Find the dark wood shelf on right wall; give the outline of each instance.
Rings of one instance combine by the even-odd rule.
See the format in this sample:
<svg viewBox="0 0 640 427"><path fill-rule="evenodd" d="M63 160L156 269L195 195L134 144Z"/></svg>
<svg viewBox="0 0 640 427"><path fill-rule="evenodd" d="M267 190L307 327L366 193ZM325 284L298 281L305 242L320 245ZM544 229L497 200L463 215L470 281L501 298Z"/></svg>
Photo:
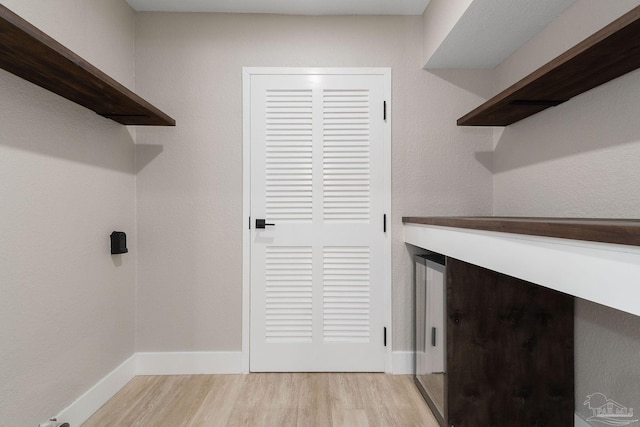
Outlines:
<svg viewBox="0 0 640 427"><path fill-rule="evenodd" d="M558 105L573 97L623 75L640 67L640 5L629 12L494 97L456 121L459 126L507 126L541 111L549 107Z"/></svg>

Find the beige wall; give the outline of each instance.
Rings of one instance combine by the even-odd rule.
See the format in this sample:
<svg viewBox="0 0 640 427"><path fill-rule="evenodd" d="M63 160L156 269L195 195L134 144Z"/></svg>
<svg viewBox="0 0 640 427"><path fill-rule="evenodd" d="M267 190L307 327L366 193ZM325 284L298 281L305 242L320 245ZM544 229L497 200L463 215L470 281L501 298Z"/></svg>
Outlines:
<svg viewBox="0 0 640 427"><path fill-rule="evenodd" d="M137 345L138 351L190 351L241 350L242 230L246 223L242 216L242 66L391 67L393 76L392 124L393 130L393 313L394 351L411 349L411 264L406 246L402 241L401 216L406 215L491 214L491 173L475 154L492 150L490 132L455 127L455 120L481 101L491 87L489 73L456 73L437 75L422 71L422 17L304 17L300 16L138 13L136 25L136 91L154 99L177 119L178 126L170 132L152 128L138 130L138 205L139 253Z"/></svg>
<svg viewBox="0 0 640 427"><path fill-rule="evenodd" d="M34 426L59 412L127 358L134 350L135 224L134 142L126 128L0 69L0 234L2 238L0 251L0 426ZM3 0L2 4L36 25L126 85L133 87L133 13L124 2L111 0L76 1ZM115 229L127 231L131 253L123 256L110 256L108 235Z"/></svg>
<svg viewBox="0 0 640 427"><path fill-rule="evenodd" d="M496 132L496 146L494 156L494 214L503 215L594 217L619 217L638 218L640 211L640 170L637 163L640 158L640 123L639 119L640 71L635 71L562 104ZM589 393L600 392L628 407L640 408L640 318L578 299L576 314L576 412L587 417L590 413L582 404ZM640 4L639 0L608 2L597 0L579 0L547 28L496 69L496 89L506 87L632 8Z"/></svg>

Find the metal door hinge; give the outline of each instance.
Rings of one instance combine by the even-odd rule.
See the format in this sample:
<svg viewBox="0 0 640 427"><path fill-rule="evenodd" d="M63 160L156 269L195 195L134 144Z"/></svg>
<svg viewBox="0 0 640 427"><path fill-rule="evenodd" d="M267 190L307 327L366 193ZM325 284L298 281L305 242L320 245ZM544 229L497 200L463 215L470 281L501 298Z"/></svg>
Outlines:
<svg viewBox="0 0 640 427"><path fill-rule="evenodd" d="M387 221L386 214L383 214L383 232L386 233L387 229Z"/></svg>
<svg viewBox="0 0 640 427"><path fill-rule="evenodd" d="M385 101L383 101L383 120L386 121L387 119L387 102Z"/></svg>
<svg viewBox="0 0 640 427"><path fill-rule="evenodd" d="M387 345L387 328L385 327L383 329L383 333L384 337L383 338L385 348Z"/></svg>

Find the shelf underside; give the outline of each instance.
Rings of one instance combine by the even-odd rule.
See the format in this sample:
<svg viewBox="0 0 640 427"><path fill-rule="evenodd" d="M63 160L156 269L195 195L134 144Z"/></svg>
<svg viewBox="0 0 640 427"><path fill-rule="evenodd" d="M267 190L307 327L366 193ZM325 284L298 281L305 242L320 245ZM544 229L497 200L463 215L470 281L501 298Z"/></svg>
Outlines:
<svg viewBox="0 0 640 427"><path fill-rule="evenodd" d="M20 77L94 111L100 115L125 125L149 125L174 126L176 121L65 47L0 4L0 67Z"/></svg>
<svg viewBox="0 0 640 427"><path fill-rule="evenodd" d="M464 116L457 120L459 126L507 126L550 107L565 102L573 97L623 75L640 67L640 5L591 36Z"/></svg>

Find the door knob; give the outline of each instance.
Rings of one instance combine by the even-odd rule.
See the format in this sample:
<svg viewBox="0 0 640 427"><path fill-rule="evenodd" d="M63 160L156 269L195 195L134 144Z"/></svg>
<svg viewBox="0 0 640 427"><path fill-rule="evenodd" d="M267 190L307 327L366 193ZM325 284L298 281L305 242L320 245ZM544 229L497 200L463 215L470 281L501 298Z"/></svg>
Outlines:
<svg viewBox="0 0 640 427"><path fill-rule="evenodd" d="M263 229L267 227L265 226L275 226L275 224L271 223L266 223L266 220L264 219L256 219L256 226L255 224L256 229Z"/></svg>

